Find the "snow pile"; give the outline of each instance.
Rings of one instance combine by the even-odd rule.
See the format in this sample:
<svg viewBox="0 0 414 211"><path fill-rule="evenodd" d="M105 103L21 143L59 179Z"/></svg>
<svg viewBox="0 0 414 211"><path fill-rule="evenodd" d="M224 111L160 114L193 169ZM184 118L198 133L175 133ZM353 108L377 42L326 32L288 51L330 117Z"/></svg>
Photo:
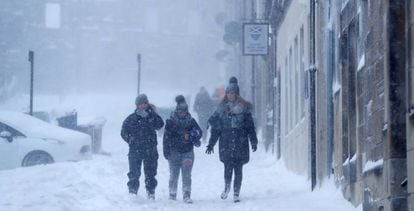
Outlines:
<svg viewBox="0 0 414 211"><path fill-rule="evenodd" d="M323 188L310 192L310 183L303 177L292 174L286 171L281 162L277 162L273 156L262 151L253 154L251 162L245 166L241 196L242 202L235 204L230 199L222 201L219 197L223 187L223 167L216 154L209 156L204 154L204 146L200 149L196 149L196 158L192 176L193 182L192 197L195 203L190 205L182 203L180 193L177 201L168 201L168 165L164 159L160 158L157 178L159 183L156 192L156 201L150 201L145 198L144 181L141 177L141 187L137 197L128 196L126 184L128 167L126 155L121 153L110 157L96 155L93 160L74 163L60 163L44 166L39 166L2 171L0 173L0 192L3 196L0 200L0 210L154 210L290 210L360 210L359 208L355 208L343 198L339 190L335 188L332 181L327 181Z"/></svg>

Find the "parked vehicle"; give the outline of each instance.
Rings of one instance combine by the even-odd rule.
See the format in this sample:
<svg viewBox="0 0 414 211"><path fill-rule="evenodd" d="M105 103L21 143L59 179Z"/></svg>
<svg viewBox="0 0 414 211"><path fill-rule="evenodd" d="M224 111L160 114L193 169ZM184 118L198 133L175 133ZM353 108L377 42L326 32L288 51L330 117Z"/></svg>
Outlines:
<svg viewBox="0 0 414 211"><path fill-rule="evenodd" d="M79 120L78 118L78 114L75 109L70 111L50 112L45 111L39 111L33 112L33 116L44 121L49 122L56 122L57 125L64 128L73 130L81 132L90 135L92 141L91 143L92 153L107 155L110 155L110 153L106 152L102 149L102 137L103 127L107 121L104 117L100 116L84 117ZM53 113L53 115L50 114Z"/></svg>
<svg viewBox="0 0 414 211"><path fill-rule="evenodd" d="M26 114L17 112L7 111L0 110L0 169L8 169L23 166L31 166L41 164L46 164L65 161L77 161L91 158L91 137L85 134L53 125Z"/></svg>

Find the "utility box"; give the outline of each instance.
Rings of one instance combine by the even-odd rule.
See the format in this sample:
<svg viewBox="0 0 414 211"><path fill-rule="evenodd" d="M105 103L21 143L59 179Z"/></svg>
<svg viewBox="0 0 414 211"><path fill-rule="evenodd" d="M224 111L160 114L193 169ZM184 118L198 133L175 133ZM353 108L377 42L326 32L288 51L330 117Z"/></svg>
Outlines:
<svg viewBox="0 0 414 211"><path fill-rule="evenodd" d="M100 153L102 149L102 135L103 127L107 120L103 117L81 118L83 119L78 120L77 111L66 113L66 114L57 118L56 119L58 125L65 128L79 131L90 135L92 141L91 145L93 153Z"/></svg>

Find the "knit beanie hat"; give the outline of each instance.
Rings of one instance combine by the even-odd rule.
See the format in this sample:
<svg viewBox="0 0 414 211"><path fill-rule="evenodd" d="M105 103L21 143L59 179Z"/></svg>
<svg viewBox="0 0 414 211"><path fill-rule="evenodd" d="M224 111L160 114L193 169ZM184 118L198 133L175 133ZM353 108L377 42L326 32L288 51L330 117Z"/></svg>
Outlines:
<svg viewBox="0 0 414 211"><path fill-rule="evenodd" d="M188 106L185 100L184 96L180 95L179 95L177 96L176 96L175 100L177 104L176 109L177 112L188 112Z"/></svg>
<svg viewBox="0 0 414 211"><path fill-rule="evenodd" d="M238 82L237 78L233 76L229 79L229 83L233 83L237 84Z"/></svg>
<svg viewBox="0 0 414 211"><path fill-rule="evenodd" d="M237 84L234 84L233 83L229 84L226 88L226 93L230 92L234 92L236 95L238 92L238 88Z"/></svg>
<svg viewBox="0 0 414 211"><path fill-rule="evenodd" d="M141 105L142 104L147 103L149 102L147 96L145 94L141 94L137 96L135 100L135 104L137 105Z"/></svg>
<svg viewBox="0 0 414 211"><path fill-rule="evenodd" d="M236 77L232 76L229 80L229 84L226 89L226 92L228 92L232 91L238 95L239 95L239 90L238 81Z"/></svg>

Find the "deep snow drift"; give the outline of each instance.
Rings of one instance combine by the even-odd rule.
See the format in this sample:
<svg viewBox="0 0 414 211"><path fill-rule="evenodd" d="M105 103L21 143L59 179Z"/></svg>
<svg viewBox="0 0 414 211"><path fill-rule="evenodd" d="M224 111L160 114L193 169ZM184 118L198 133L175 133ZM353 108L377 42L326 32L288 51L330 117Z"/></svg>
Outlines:
<svg viewBox="0 0 414 211"><path fill-rule="evenodd" d="M205 145L195 149L195 161L192 176L192 192L193 204L184 204L181 199L181 184L179 184L178 201L168 201L168 163L162 156L162 149L159 143L159 151L160 155L157 179L156 201L146 200L143 176L141 176L141 186L137 197L131 197L128 193L126 185L128 168L127 155L127 145L120 138L120 130L122 121L133 109L134 96L99 96L68 97L54 102L51 97L37 103L42 109L63 108L76 108L80 115L103 115L107 120L104 130L103 139L103 149L111 153L111 156L99 155L94 155L92 160L83 161L74 163L70 162L0 171L0 210L211 210L334 210L338 211L347 210L361 210L361 207L355 208L341 196L340 190L335 188L333 181L327 180L322 188L311 193L310 184L305 177L296 175L287 171L284 167L283 161L277 161L274 155L264 152L263 148L259 143L259 150L251 155L251 160L244 168L240 203L232 203L232 195L226 200L220 200L220 194L224 186L223 171L223 164L219 162L217 145L213 155L205 155ZM22 108L18 100L0 106L2 109ZM162 97L154 104L173 104L173 96ZM154 99L149 93L149 100Z"/></svg>

